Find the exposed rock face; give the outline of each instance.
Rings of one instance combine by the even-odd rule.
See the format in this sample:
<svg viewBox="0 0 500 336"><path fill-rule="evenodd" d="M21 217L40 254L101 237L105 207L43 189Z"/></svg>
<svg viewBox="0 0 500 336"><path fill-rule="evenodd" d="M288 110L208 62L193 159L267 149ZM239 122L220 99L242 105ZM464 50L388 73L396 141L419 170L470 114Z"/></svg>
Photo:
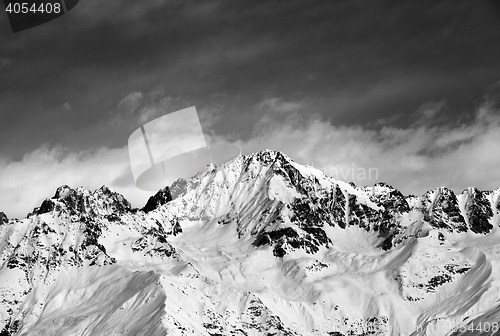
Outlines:
<svg viewBox="0 0 500 336"><path fill-rule="evenodd" d="M34 209L32 213L27 216L38 215L54 211L59 212L62 210L72 215L80 213L96 213L119 214L131 210L131 204L121 195L104 186L92 193L82 188L73 189L65 184L57 189L55 194L51 199L47 199L43 201L40 207Z"/></svg>
<svg viewBox="0 0 500 336"><path fill-rule="evenodd" d="M490 201L488 201L487 196L488 192L482 192L475 188L467 188L464 192L466 198L464 207L466 212L469 226L471 231L475 233L487 234L494 228L490 221L493 215L492 207Z"/></svg>
<svg viewBox="0 0 500 336"><path fill-rule="evenodd" d="M467 226L463 215L460 210L457 198L453 192L446 188L442 187L426 193L421 200L421 210L424 214L424 220L428 222L432 227L446 229L450 232L463 232L467 231Z"/></svg>
<svg viewBox="0 0 500 336"><path fill-rule="evenodd" d="M1 335L113 335L373 335L446 335L463 326L500 320L500 249L499 245L500 189L486 193L471 187L458 195L446 188L433 189L420 197L403 195L390 185L379 183L371 187L360 187L332 179L315 169L298 165L281 152L264 151L239 157L223 165L210 167L189 179L181 179L152 196L142 210L133 209L123 196L104 186L94 192L62 186L23 220L9 220L0 212L0 327L4 326Z"/></svg>
<svg viewBox="0 0 500 336"><path fill-rule="evenodd" d="M4 214L6 213L0 212L0 225L3 224L7 223L8 221L8 219L6 215Z"/></svg>
<svg viewBox="0 0 500 336"><path fill-rule="evenodd" d="M172 198L169 187L165 187L165 188L159 191L153 196L149 198L146 204L143 208L142 210L146 213L147 213L155 209L160 206L165 204L171 201L173 199Z"/></svg>

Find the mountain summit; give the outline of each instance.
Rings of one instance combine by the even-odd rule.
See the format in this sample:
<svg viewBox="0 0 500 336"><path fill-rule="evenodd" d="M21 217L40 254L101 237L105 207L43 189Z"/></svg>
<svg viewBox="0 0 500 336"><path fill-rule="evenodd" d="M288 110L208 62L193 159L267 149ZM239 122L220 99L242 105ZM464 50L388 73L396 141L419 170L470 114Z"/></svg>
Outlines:
<svg viewBox="0 0 500 336"><path fill-rule="evenodd" d="M383 335L495 335L500 329L500 232L500 188L489 192L470 187L458 195L444 187L429 191L420 197L406 196L387 184L379 183L371 187L360 187L330 178L317 169L299 165L282 153L267 150L246 156L240 156L222 165L211 165L191 178L178 180L152 196L143 209L133 209L123 196L104 186L93 192L81 188L59 187L53 197L46 200L23 220L9 220L0 213L0 321L1 335Z"/></svg>

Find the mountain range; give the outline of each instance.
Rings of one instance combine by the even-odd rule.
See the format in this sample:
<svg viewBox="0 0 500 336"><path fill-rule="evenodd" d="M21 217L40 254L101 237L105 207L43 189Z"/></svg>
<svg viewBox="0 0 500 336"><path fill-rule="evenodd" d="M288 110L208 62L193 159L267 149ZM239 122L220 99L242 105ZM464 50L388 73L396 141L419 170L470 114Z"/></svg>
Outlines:
<svg viewBox="0 0 500 336"><path fill-rule="evenodd" d="M121 195L105 186L94 191L63 186L23 219L9 219L0 211L0 335L328 335L332 336L363 335L500 335L500 188L485 192L471 186L458 195L445 187L439 187L420 196L406 196L388 184L378 183L373 186L358 186L331 178L315 168L298 164L281 152L266 150L249 155L241 155L221 165L210 165L189 179L180 179L152 196L142 209L135 208Z"/></svg>

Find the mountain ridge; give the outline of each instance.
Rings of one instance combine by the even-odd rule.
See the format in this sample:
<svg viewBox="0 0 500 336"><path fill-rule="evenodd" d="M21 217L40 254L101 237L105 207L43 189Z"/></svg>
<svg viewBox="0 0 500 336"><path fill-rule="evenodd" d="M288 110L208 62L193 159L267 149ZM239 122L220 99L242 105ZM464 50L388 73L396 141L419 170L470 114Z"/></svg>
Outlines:
<svg viewBox="0 0 500 336"><path fill-rule="evenodd" d="M500 222L500 189L484 192L472 187L457 195L443 187L429 191L420 197L403 195L389 184L378 183L371 187L360 187L330 178L315 168L299 165L282 153L267 150L246 156L241 156L219 166L211 165L190 179L180 179L152 196L142 209L134 209L123 196L104 186L92 192L81 188L59 187L53 197L45 200L23 220L12 219L0 227L0 281L3 272L18 280L20 289L0 290L0 297L10 310L1 312L6 332L27 335L54 332L50 325L42 322L47 317L46 306L54 305L53 292L72 291L61 284L61 277L74 273L105 274L104 279L116 279L124 274L133 282L152 279L145 292L136 285L131 292L167 297L165 303L153 299L150 312L158 318L149 324L137 324L142 334L188 334L192 331L202 335L229 334L235 335L275 333L279 335L348 335L361 335L365 330L358 326L375 325L380 335L396 335L404 327L419 335L428 334L442 312L432 307L446 306L450 312L445 319L450 325L470 324L473 318L496 316L494 293L500 293L498 260L500 255L495 244ZM134 334L96 312L92 318L113 330ZM177 304L178 314L166 312L165 306L172 307L167 298L178 295L189 304ZM111 314L124 317L136 310L119 306ZM203 308L192 308L193 301L183 296L186 291L203 303ZM237 305L223 303L221 295L232 295L239 300ZM451 293L464 290L466 299L451 300ZM61 313L57 320L64 324L68 317ZM458 310L449 304L450 300L463 307ZM340 283L347 288L344 293L336 288ZM119 293L109 292L110 297L119 298ZM39 302L43 306L30 305L25 302ZM207 288L212 294L208 295L199 288ZM367 287L356 294L355 288ZM418 318L410 317L417 311Z"/></svg>

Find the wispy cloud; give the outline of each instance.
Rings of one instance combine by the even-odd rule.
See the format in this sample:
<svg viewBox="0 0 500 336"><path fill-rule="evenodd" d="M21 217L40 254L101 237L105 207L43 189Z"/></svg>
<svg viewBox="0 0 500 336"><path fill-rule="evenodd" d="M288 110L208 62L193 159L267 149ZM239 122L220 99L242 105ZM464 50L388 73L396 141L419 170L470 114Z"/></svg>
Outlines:
<svg viewBox="0 0 500 336"><path fill-rule="evenodd" d="M433 101L422 104L415 112L414 115L416 118L415 125L426 125L434 123L439 120L443 119L440 114L446 106L446 102L444 99L439 101Z"/></svg>
<svg viewBox="0 0 500 336"><path fill-rule="evenodd" d="M145 93L138 91L133 91L129 93L117 104L115 108L110 111L107 117L102 123L113 126L115 128L123 128L131 130L159 117L167 114L187 107L192 106L188 99L181 97L174 97L167 94L161 89Z"/></svg>
<svg viewBox="0 0 500 336"><path fill-rule="evenodd" d="M273 112L283 113L292 112L296 111L305 106L305 104L301 102L285 101L281 98L267 98L257 104L257 108L263 110Z"/></svg>
<svg viewBox="0 0 500 336"><path fill-rule="evenodd" d="M79 151L75 151L63 146L51 146L45 144L24 155L21 159L16 161L0 156L0 210L6 213L10 217L23 217L35 207L40 205L44 198L51 197L57 187L64 184L74 187L82 186L92 190L104 185L111 187L124 195L134 206L139 207L143 206L152 193L136 188L130 167L128 147L114 148L102 147ZM122 127L126 124L134 128L163 115L190 106L189 102L181 97L174 98L165 94L164 90L157 90L146 94L136 91L127 94L110 114L105 122L111 124L117 124ZM200 117L206 131L212 126L220 117L218 107L208 106L200 109ZM163 133L154 134L157 138L150 139L158 144L164 143L168 145L168 140L177 130L171 128L180 125L163 125ZM66 102L62 107L67 111L71 110L70 104ZM182 144L187 144L186 140L178 139ZM215 133L211 131L212 137L216 137ZM181 123L180 126L189 127Z"/></svg>
<svg viewBox="0 0 500 336"><path fill-rule="evenodd" d="M407 194L420 194L427 190L442 186L448 186L458 192L468 186L476 186L485 190L500 187L500 157L495 155L500 141L500 110L496 99L491 97L481 103L473 113L473 117L470 123L454 127L450 126L426 124L402 128L387 126L377 130L371 130L358 126L334 126L317 115L285 114L282 119L264 117L267 121L256 124L252 139L233 141L245 154L268 148L281 150L300 163L313 165L336 178L351 180L361 185L384 181L393 185ZM94 189L106 184L121 193L137 207L141 207L152 193L136 189L130 170L127 147L112 149L104 147L95 149L75 152L63 147L50 147L45 145L25 155L19 162L0 158L0 210L11 216L22 217L46 197L50 197L58 186L65 184L76 187L81 185L89 189ZM377 174L359 176L358 169L377 169Z"/></svg>
<svg viewBox="0 0 500 336"><path fill-rule="evenodd" d="M126 196L134 205L139 207L143 205L151 193L142 191L136 188L129 168L128 151L126 147L115 149L104 148L75 152L63 147L51 147L44 145L27 154L20 161L12 161L0 158L0 209L10 217L23 217L35 207L40 205L42 200L52 196L58 186L65 184L75 188L81 186L93 190L105 184L117 190Z"/></svg>
<svg viewBox="0 0 500 336"><path fill-rule="evenodd" d="M444 103L428 104L426 109L419 109L418 114L423 116L425 123L416 123L405 129L387 125L379 130L371 130L356 126L335 126L320 117L306 117L294 114L279 121L264 116L265 122L258 123L250 140L235 142L246 153L268 148L283 151L299 162L311 164L328 174L338 176L339 171L352 171L359 168L367 170L371 168L377 169L378 173L368 180L366 176L358 179L356 174L347 174L346 178L362 185L371 184L381 180L389 183L409 194L420 194L426 190L441 186L447 186L459 191L468 186L476 186L484 189L500 187L500 156L491 155L498 149L500 141L500 108L491 97L481 103L473 113L473 117L470 123L457 126L452 126L432 123L432 119Z"/></svg>
<svg viewBox="0 0 500 336"><path fill-rule="evenodd" d="M205 133L211 133L215 135L212 128L214 124L220 121L222 117L223 111L223 106L208 106L197 109L200 121L202 128Z"/></svg>
<svg viewBox="0 0 500 336"><path fill-rule="evenodd" d="M139 123L145 123L154 119L158 117L177 110L179 105L178 103L183 99L179 98L174 98L170 96L166 96L158 100L153 98L141 109L138 112Z"/></svg>
<svg viewBox="0 0 500 336"><path fill-rule="evenodd" d="M118 107L119 110L131 114L139 107L142 101L143 97L143 96L142 92L139 92L135 91L128 94L119 102Z"/></svg>

